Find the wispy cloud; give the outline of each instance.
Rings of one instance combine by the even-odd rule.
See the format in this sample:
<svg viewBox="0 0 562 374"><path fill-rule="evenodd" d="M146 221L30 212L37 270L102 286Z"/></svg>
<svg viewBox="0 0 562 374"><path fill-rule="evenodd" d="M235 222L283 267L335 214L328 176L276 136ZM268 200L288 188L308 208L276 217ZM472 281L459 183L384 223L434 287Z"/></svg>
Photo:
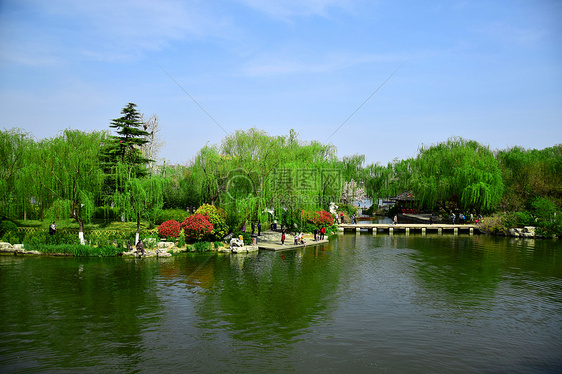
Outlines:
<svg viewBox="0 0 562 374"><path fill-rule="evenodd" d="M403 56L395 55L360 54L343 52L337 53L333 53L319 57L317 56L313 57L303 56L299 58L294 56L299 54L289 52L283 53L275 52L277 53L263 54L247 62L242 70L244 75L253 76L267 76L284 75L306 73L325 73L347 68L357 65L378 62L402 62L407 59Z"/></svg>
<svg viewBox="0 0 562 374"><path fill-rule="evenodd" d="M353 1L349 0L285 0L281 1L259 0L239 0L242 4L275 17L284 18L291 16L304 16L313 15L326 16L330 8L351 9Z"/></svg>
<svg viewBox="0 0 562 374"><path fill-rule="evenodd" d="M515 44L528 46L540 42L542 38L546 35L546 31L542 29L535 29L515 26L504 22L494 22L478 29L477 31L485 35L491 39L504 43L515 43Z"/></svg>
<svg viewBox="0 0 562 374"><path fill-rule="evenodd" d="M2 34L2 39L17 40L17 44L8 43L3 53L5 59L16 61L24 59L49 62L48 55L56 55L61 60L64 56L57 53L57 44L64 45L69 56L81 55L85 57L106 60L123 59L136 56L145 51L161 50L177 40L189 40L230 35L226 30L231 27L228 18L217 14L210 5L204 2L187 2L172 0L125 0L119 1L109 0L85 1L63 0L23 0L15 1L7 0L0 15L9 24L2 27L10 31ZM11 13L20 15L12 21ZM39 50L35 47L39 43L43 46ZM21 17L21 13L25 13L28 17ZM53 49L51 54L48 49Z"/></svg>

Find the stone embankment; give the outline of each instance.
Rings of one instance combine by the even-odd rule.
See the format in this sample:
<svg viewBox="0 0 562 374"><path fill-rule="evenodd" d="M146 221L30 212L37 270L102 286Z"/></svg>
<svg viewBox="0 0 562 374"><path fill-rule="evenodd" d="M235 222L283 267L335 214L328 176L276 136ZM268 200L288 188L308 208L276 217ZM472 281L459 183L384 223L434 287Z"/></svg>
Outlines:
<svg viewBox="0 0 562 374"><path fill-rule="evenodd" d="M161 258L170 257L173 255L168 251L174 251L176 245L172 242L158 242L154 239L150 240L150 238L146 240L146 245L154 248L149 249L145 249L144 254L140 254L136 249L132 249L131 251L127 252L123 252L123 257L157 257Z"/></svg>
<svg viewBox="0 0 562 374"><path fill-rule="evenodd" d="M18 255L38 255L41 253L37 251L26 251L23 244L15 244L13 245L9 243L5 242L0 242L0 252L3 253Z"/></svg>
<svg viewBox="0 0 562 374"><path fill-rule="evenodd" d="M535 238L536 236L535 232L536 228L537 227L530 226L526 226L523 228L515 228L509 229L509 232L510 236L521 237L531 238Z"/></svg>

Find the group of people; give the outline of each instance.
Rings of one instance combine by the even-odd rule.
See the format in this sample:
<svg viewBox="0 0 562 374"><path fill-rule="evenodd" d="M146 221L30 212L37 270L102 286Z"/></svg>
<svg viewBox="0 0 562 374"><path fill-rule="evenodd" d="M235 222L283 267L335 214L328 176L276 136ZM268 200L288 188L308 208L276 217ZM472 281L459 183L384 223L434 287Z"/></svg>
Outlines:
<svg viewBox="0 0 562 374"><path fill-rule="evenodd" d="M326 232L326 230L325 226L322 226L321 229L315 229L314 232L314 241L317 241L324 240ZM307 242L306 241L304 237L303 232L298 232L294 237L294 245L304 244ZM281 237L281 244L285 246L286 234L286 230L282 228Z"/></svg>
<svg viewBox="0 0 562 374"><path fill-rule="evenodd" d="M352 223L352 224L356 224L356 215L354 212L351 217ZM343 224L344 224L344 214L342 211L340 214L340 223Z"/></svg>
<svg viewBox="0 0 562 374"><path fill-rule="evenodd" d="M475 220L474 214L471 213L469 217L462 212L460 212L458 216L458 223L460 224L464 224L469 222L473 222L477 223L482 221L482 215L480 214L477 215ZM457 216L454 212L452 212L451 217L452 223L455 225Z"/></svg>
<svg viewBox="0 0 562 374"><path fill-rule="evenodd" d="M251 225L251 234L254 235L256 226L255 222L252 222ZM258 232L258 236L262 235L261 234L261 230L262 226L261 227L261 222L258 222L257 225Z"/></svg>

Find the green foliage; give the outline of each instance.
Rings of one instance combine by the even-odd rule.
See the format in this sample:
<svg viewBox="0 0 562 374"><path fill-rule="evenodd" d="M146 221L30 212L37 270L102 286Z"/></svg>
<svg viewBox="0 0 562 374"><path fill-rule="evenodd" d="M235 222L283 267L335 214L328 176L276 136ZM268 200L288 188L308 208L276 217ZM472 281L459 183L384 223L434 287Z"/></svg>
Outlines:
<svg viewBox="0 0 562 374"><path fill-rule="evenodd" d="M345 217L350 218L352 215L357 213L357 207L354 206L350 204L340 204L338 207L338 217L339 219L339 214L340 212L344 212Z"/></svg>
<svg viewBox="0 0 562 374"><path fill-rule="evenodd" d="M112 245L99 247L77 244L25 244L27 250L34 250L45 254L68 255L79 257L113 257L123 253L123 249Z"/></svg>
<svg viewBox="0 0 562 374"><path fill-rule="evenodd" d="M24 244L28 249L28 245L51 245L74 244L78 244L78 237L75 230L58 230L54 235L50 235L47 230L42 230L40 231L35 231L27 233L23 239Z"/></svg>
<svg viewBox="0 0 562 374"><path fill-rule="evenodd" d="M22 169L26 166L29 150L32 143L30 135L21 129L0 130L0 217L17 218L30 204L30 190L25 186L30 182L23 177Z"/></svg>
<svg viewBox="0 0 562 374"><path fill-rule="evenodd" d="M503 184L498 163L493 154L489 149L476 142L459 138L452 138L445 142L427 147L421 147L419 154L415 161L413 176L411 185L415 196L420 199L420 204L432 209L438 206L444 209L456 209L480 211L491 211L496 207L502 197L503 189Z"/></svg>
<svg viewBox="0 0 562 374"><path fill-rule="evenodd" d="M195 214L207 215L209 221L213 226L211 234L211 237L217 240L222 240L228 233L228 228L226 224L225 217L225 212L221 209L208 204L204 204L196 210Z"/></svg>
<svg viewBox="0 0 562 374"><path fill-rule="evenodd" d="M109 127L115 129L117 136L111 136L104 144L100 157L108 178L106 181L111 189L115 190L118 179L118 164L127 164L130 172L129 178L139 178L147 175L146 165L151 161L143 156L140 147L149 142L146 137L151 134L142 129L141 115L136 109L137 105L133 103L129 103L121 111L122 116L112 120Z"/></svg>
<svg viewBox="0 0 562 374"><path fill-rule="evenodd" d="M211 251L212 247L210 242L200 241L202 242L197 242L193 244L193 247L195 251L200 252L204 252Z"/></svg>
<svg viewBox="0 0 562 374"><path fill-rule="evenodd" d="M103 175L99 162L100 145L106 137L103 132L86 133L78 130L66 129L60 136L33 144L28 155L29 163L22 171L23 176L28 180L28 190L35 200L47 203L57 202L56 214L73 218L79 223L79 230L83 233L83 225L93 216L94 196L98 195L101 190Z"/></svg>
<svg viewBox="0 0 562 374"><path fill-rule="evenodd" d="M185 233L184 229L181 229L178 238L178 242L177 244L179 248L183 248L186 244L186 240Z"/></svg>
<svg viewBox="0 0 562 374"><path fill-rule="evenodd" d="M52 205L46 212L46 217L49 222L54 221L62 221L67 222L71 219L69 213L72 204L70 200L55 200Z"/></svg>
<svg viewBox="0 0 562 374"><path fill-rule="evenodd" d="M0 237L9 232L17 232L17 225L13 222L9 220L4 220L0 221Z"/></svg>
<svg viewBox="0 0 562 374"><path fill-rule="evenodd" d="M106 220L110 221L120 219L120 215L119 210L110 206L108 206L102 205L104 206L99 206L95 208L93 215L94 220L95 219L102 220Z"/></svg>
<svg viewBox="0 0 562 374"><path fill-rule="evenodd" d="M162 210L159 212L155 222L157 223L155 224L160 224L165 221L172 220L178 221L179 222L183 222L190 214L190 213L183 209L165 209L167 210Z"/></svg>
<svg viewBox="0 0 562 374"><path fill-rule="evenodd" d="M501 208L505 210L520 210L528 207L531 202L538 197L548 198L557 205L562 205L562 144L541 150L526 150L520 147L515 147L497 152L497 156L506 190L501 202Z"/></svg>

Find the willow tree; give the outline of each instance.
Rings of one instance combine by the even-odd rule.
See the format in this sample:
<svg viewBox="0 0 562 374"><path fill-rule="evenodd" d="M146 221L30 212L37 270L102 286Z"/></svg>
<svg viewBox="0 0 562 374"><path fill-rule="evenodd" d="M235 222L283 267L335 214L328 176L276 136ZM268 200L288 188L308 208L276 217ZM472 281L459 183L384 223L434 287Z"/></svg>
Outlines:
<svg viewBox="0 0 562 374"><path fill-rule="evenodd" d="M501 173L496 159L488 147L483 146L475 141L455 137L447 141L426 147L422 146L415 161L415 166L412 176L412 190L422 205L431 208L438 206L445 210L454 209L464 209L480 211L489 211L494 209L502 197L503 185Z"/></svg>
<svg viewBox="0 0 562 374"><path fill-rule="evenodd" d="M136 221L136 225L135 244L139 241L141 225L141 220L148 220L150 224L155 222L156 217L163 206L163 191L168 181L162 177L143 178L138 178L126 179L122 179L123 185L119 192L113 195L113 201L118 209L122 212L122 217L127 220L132 220ZM118 170L120 170L119 175L124 176L128 174L126 170L127 165L119 165Z"/></svg>
<svg viewBox="0 0 562 374"><path fill-rule="evenodd" d="M193 173L192 176L199 188L198 193L203 203L208 203L214 206L219 199L221 191L225 191L230 161L229 157L225 157L219 153L218 145L207 145L200 149L193 161L191 169Z"/></svg>
<svg viewBox="0 0 562 374"><path fill-rule="evenodd" d="M60 136L40 141L31 149L29 163L23 170L24 174L28 181L28 189L36 196L48 195L53 201L52 209L56 210L65 217L74 218L79 226L79 241L84 244L84 222L92 218L94 207L94 197L100 192L103 180L103 171L99 164L100 145L105 139L105 133L96 131L88 133L77 130L66 129Z"/></svg>
<svg viewBox="0 0 562 374"><path fill-rule="evenodd" d="M18 217L22 212L25 219L25 207L30 201L29 189L24 186L25 181L22 177L22 170L26 163L26 159L32 140L29 135L22 130L18 129L4 130L0 132L0 216L11 217Z"/></svg>
<svg viewBox="0 0 562 374"><path fill-rule="evenodd" d="M363 171L364 175L363 178L366 194L374 200L391 197L412 189L412 183L415 170L414 159L409 159L403 160L395 159L388 163L386 167L379 164L372 164L367 166Z"/></svg>
<svg viewBox="0 0 562 374"><path fill-rule="evenodd" d="M275 212L286 224L299 223L301 209L317 209L329 204L329 199L339 198L341 191L341 170L337 164L335 148L331 145L325 145L315 141L311 142L299 141L297 133L292 130L288 136L270 136L266 132L254 128L246 131L238 131L223 139L220 149L221 154L229 160L231 169L227 180L237 182L228 184L222 195L231 198L227 211L233 207L247 218L265 220L271 218L266 212ZM232 190L233 183L236 187Z"/></svg>
<svg viewBox="0 0 562 374"><path fill-rule="evenodd" d="M502 201L502 208L509 210L519 210L529 206L532 200L538 197L544 197L560 203L562 202L562 144L541 150L531 149L528 150L520 147L515 147L497 152L496 156L499 162L500 167L505 186L504 195Z"/></svg>

